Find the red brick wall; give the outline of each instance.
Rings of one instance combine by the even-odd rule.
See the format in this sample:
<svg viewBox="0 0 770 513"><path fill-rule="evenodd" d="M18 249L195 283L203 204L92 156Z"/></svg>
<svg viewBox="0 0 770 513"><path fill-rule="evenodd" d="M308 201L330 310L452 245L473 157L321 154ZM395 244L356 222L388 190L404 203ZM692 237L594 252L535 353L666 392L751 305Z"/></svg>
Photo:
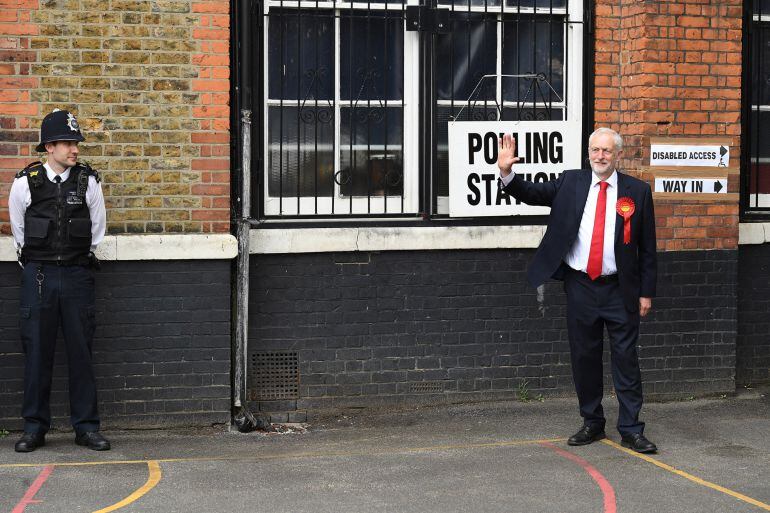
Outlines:
<svg viewBox="0 0 770 513"><path fill-rule="evenodd" d="M742 0L684 0L670 1L596 0L595 126L608 126L617 130L625 137L625 170L653 182L655 170L649 168L650 137L679 137L720 136L733 143L730 149L732 170L727 190L732 194L720 201L656 198L656 212L660 250L707 249L736 249L738 239L738 164L740 156L740 137Z"/></svg>
<svg viewBox="0 0 770 513"><path fill-rule="evenodd" d="M7 233L7 191L13 174L33 157L39 120L55 106L76 111L88 138L82 155L104 173L110 232L226 232L229 228L229 4L222 1L166 0L113 0L108 11L101 0L80 0L77 11L68 11L65 3L41 3L37 0L0 0L0 231ZM732 140L731 159L734 166L740 158L741 0L686 0L670 1L596 0L595 125L614 127L626 138L625 170L649 180L654 176L648 167L650 136L722 136ZM660 250L737 248L738 204L733 194L720 202L657 199ZM737 192L737 175L731 175L729 192Z"/></svg>
<svg viewBox="0 0 770 513"><path fill-rule="evenodd" d="M30 129L30 117L38 116L39 106L31 102L31 92L39 87L40 81L39 77L30 76L31 63L36 62L36 52L30 49L30 38L40 33L38 27L30 22L30 12L38 7L38 0L0 0L0 224L3 234L8 232L7 192L16 171L24 166L30 159L29 144L37 138L37 133Z"/></svg>
<svg viewBox="0 0 770 513"><path fill-rule="evenodd" d="M39 156L34 152L40 119L54 108L71 109L78 117L87 140L81 147L81 156L101 172L108 209L108 231L112 233L179 232L229 232L230 211L229 112L229 2L220 1L166 0L82 0L78 2L40 2L36 0L0 0L0 232L9 234L7 196L14 173Z"/></svg>

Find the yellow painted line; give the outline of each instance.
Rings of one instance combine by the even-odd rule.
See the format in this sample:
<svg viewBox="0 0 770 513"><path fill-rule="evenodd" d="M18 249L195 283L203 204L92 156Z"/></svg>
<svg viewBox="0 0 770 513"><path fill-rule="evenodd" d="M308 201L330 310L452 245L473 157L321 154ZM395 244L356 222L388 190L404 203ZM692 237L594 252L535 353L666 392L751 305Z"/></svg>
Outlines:
<svg viewBox="0 0 770 513"><path fill-rule="evenodd" d="M508 447L540 444L546 442L564 442L564 438L515 441L505 441L485 443L441 445L423 447L403 448L395 448L387 450L352 451L307 452L291 454L245 456L226 456L158 459L150 460L128 460L85 462L33 463L0 464L0 469L11 468L37 467L50 465L60 467L94 466L99 465L120 465L149 463L153 461L159 463L230 461L241 461L246 462L272 460L288 460L309 458L342 457L382 455L450 450Z"/></svg>
<svg viewBox="0 0 770 513"><path fill-rule="evenodd" d="M602 442L621 451L641 459L670 472L703 486L720 492L763 509L770 512L770 505L724 487L697 477L658 460L649 456L624 447L608 439L604 439Z"/></svg>
<svg viewBox="0 0 770 513"><path fill-rule="evenodd" d="M159 464L157 461L152 460L147 462L149 473L148 481L141 487L119 502L105 508L98 510L92 513L108 513L124 507L134 502L139 499L155 487L160 480L162 475Z"/></svg>

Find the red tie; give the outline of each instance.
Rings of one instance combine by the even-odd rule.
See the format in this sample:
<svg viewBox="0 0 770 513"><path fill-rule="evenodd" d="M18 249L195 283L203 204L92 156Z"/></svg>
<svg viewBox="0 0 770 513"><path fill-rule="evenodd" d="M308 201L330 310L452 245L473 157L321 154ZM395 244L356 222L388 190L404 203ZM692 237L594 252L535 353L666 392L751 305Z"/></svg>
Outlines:
<svg viewBox="0 0 770 513"><path fill-rule="evenodd" d="M604 240L606 210L607 188L609 184L605 181L599 181L600 189L598 196L595 215L593 231L587 267L587 273L592 280L594 280L601 275Z"/></svg>

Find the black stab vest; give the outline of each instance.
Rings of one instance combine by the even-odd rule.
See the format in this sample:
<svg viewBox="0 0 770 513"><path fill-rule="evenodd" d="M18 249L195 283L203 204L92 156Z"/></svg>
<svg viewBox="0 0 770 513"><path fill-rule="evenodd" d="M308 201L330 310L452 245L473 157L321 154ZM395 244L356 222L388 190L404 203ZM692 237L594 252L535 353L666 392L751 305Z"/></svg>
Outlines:
<svg viewBox="0 0 770 513"><path fill-rule="evenodd" d="M87 257L91 247L91 223L89 211L83 191L78 196L78 178L81 173L87 173L84 169L71 168L67 180L58 184L49 180L45 175L45 170L41 169L42 179L34 180L27 176L31 195L31 203L25 213L24 244L21 256L28 261L46 261L66 263L78 262Z"/></svg>

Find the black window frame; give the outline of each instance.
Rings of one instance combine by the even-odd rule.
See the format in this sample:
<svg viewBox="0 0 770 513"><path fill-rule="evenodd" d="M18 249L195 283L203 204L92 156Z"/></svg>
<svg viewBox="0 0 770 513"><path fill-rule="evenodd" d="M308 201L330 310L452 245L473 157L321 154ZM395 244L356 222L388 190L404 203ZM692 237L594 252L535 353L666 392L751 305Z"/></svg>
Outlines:
<svg viewBox="0 0 770 513"><path fill-rule="evenodd" d="M756 80L765 68L759 56L755 54L758 43L764 39L765 45L770 44L770 2L766 0L747 0L744 2L743 27L741 113L741 155L740 178L740 220L745 221L764 221L770 219L770 203L767 207L751 206L758 201L759 189L759 174L754 174L752 167L761 158L767 158L768 173L770 176L770 157L760 157L762 135L770 135L770 126L764 133L754 122L754 116L765 111L770 118L770 84L762 86L761 81ZM768 104L754 103L754 95L764 93L768 96ZM770 61L770 50L766 50L768 61ZM770 76L770 70L765 70L765 74Z"/></svg>

